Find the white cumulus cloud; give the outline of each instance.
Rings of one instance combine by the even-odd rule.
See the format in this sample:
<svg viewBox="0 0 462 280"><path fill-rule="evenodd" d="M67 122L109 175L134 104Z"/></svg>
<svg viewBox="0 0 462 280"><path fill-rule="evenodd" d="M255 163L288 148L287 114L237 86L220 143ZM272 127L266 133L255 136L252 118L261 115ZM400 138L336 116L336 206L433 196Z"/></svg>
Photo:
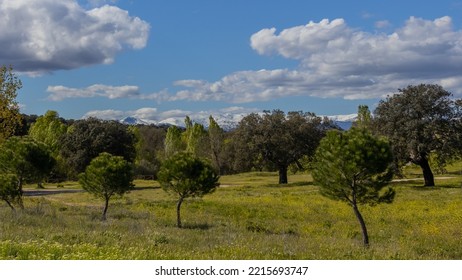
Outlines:
<svg viewBox="0 0 462 280"><path fill-rule="evenodd" d="M105 97L111 99L127 98L131 97L135 97L139 95L139 90L138 86L125 85L123 86L112 86L99 84L95 84L85 88L72 88L59 85L57 86L48 86L47 90L50 94L48 97L49 100L55 101L59 101L70 98L84 98L101 97Z"/></svg>
<svg viewBox="0 0 462 280"><path fill-rule="evenodd" d="M347 99L380 98L410 84L437 83L448 86L453 93L462 94L462 89L453 86L462 85L462 30L454 29L451 18L447 16L431 20L411 17L400 27L389 33L370 33L349 26L343 19L323 20L285 29L278 33L276 28L261 29L250 37L251 46L259 55L276 55L299 61L298 67L291 69L276 69L253 71L239 71L225 76L218 81L188 80L177 81L175 85L184 88L172 93L164 92L155 96L157 99L173 101L180 100L211 100L241 103L272 99L287 96L302 95L322 97L338 97ZM385 26L389 22L383 21L380 26Z"/></svg>
<svg viewBox="0 0 462 280"><path fill-rule="evenodd" d="M123 111L109 109L107 110L95 110L87 112L82 118L84 119L89 118L91 117L96 118L103 120L118 120L122 119L125 115L125 112Z"/></svg>
<svg viewBox="0 0 462 280"><path fill-rule="evenodd" d="M137 17L130 16L128 12L115 6L106 5L88 10L79 5L78 0L2 0L0 4L0 63L5 64L12 64L17 71L38 75L47 72L63 69L72 69L95 64L108 64L113 62L117 54L125 49L140 49L146 46L150 28L149 24Z"/></svg>

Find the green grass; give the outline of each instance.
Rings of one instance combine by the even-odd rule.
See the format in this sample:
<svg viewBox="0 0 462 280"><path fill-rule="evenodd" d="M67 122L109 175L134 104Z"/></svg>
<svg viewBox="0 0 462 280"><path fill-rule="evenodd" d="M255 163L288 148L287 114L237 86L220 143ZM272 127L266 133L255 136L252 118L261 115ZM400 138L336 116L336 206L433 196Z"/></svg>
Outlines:
<svg viewBox="0 0 462 280"><path fill-rule="evenodd" d="M462 259L462 177L457 166L448 169L455 178L437 181L437 188L422 188L420 180L393 183L397 193L394 203L374 207L362 206L361 209L369 230L371 245L368 249L362 247L360 228L349 205L322 197L308 174L289 175L290 184L286 186L277 186L277 173L250 173L221 177L222 186L216 192L201 199L189 199L182 205L183 229L176 228L175 211L176 198L160 189L156 182L146 181L136 181L137 189L122 198L111 200L106 223L100 220L103 202L84 192L60 193L39 196L25 197L25 209L12 212L4 203L0 205L0 259L323 259ZM72 190L80 189L76 183L69 182L59 189L54 185L45 186L47 191Z"/></svg>

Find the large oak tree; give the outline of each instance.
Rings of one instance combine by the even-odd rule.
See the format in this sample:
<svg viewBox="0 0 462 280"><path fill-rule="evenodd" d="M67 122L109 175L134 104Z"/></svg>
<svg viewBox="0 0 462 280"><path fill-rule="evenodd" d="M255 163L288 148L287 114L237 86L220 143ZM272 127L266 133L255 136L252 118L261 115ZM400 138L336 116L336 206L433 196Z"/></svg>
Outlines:
<svg viewBox="0 0 462 280"><path fill-rule="evenodd" d="M325 134L326 130L333 127L333 123L312 113L296 112L290 112L286 115L282 110L273 110L272 112L266 111L261 115L254 113L249 115L242 119L234 135L239 151L237 151L240 155L246 157L247 162L262 160L275 166L279 173L279 184L287 184L288 180L287 173L289 165L294 164L300 165L299 160L305 156L312 157L320 141Z"/></svg>
<svg viewBox="0 0 462 280"><path fill-rule="evenodd" d="M434 177L429 163L430 155L434 154L439 164L444 165L446 161L456 156L461 144L460 118L462 117L460 102L453 99L452 94L439 85L429 84L421 84L417 86L409 86L403 89L399 89L399 93L388 97L380 102L374 113L374 125L377 132L382 135L387 136L392 145L396 161L400 165L411 162L420 166L422 170L426 186L435 186Z"/></svg>
<svg viewBox="0 0 462 280"><path fill-rule="evenodd" d="M136 156L135 141L135 135L124 125L116 121L105 121L92 118L76 121L68 130L66 134L62 139L62 143L61 153L70 168L69 176L74 176L79 173L83 172L93 158L104 152L109 153L115 156L121 156L129 162L133 162Z"/></svg>

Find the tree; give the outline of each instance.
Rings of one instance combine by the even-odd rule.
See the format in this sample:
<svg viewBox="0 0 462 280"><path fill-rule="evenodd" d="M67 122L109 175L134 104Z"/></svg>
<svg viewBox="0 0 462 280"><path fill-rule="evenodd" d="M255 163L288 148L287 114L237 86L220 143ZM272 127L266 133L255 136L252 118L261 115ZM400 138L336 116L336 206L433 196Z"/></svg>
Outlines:
<svg viewBox="0 0 462 280"><path fill-rule="evenodd" d="M374 205L380 203L392 203L395 194L394 190L390 188L383 192L382 189L392 180L392 173L390 168L393 158L390 146L387 141L382 138L375 137L364 129L352 128L348 132L333 131L329 131L326 136L321 142L315 154L314 167L312 175L316 183L319 184L321 194L329 198L346 202L352 207L355 215L362 229L363 243L366 248L369 244L369 239L365 222L359 210L358 205L363 204Z"/></svg>
<svg viewBox="0 0 462 280"><path fill-rule="evenodd" d="M166 134L166 129L157 127L152 125L139 125L131 127L131 132L135 135L136 141L136 156L135 163L136 167L135 172L136 175L153 175L157 174L161 164L161 159L164 148L164 142Z"/></svg>
<svg viewBox="0 0 462 280"><path fill-rule="evenodd" d="M186 145L186 151L200 157L206 158L208 155L210 146L208 140L208 134L206 130L202 124L195 123L186 115L185 122L186 129L183 134L183 138Z"/></svg>
<svg viewBox="0 0 462 280"><path fill-rule="evenodd" d="M104 121L93 118L76 121L68 130L67 134L62 139L62 145L61 154L70 168L70 177L74 176L79 173L83 172L92 159L96 157L101 153L106 152L116 156L121 156L129 162L133 162L136 156L135 141L135 137L133 133L129 131L128 127L116 121Z"/></svg>
<svg viewBox="0 0 462 280"><path fill-rule="evenodd" d="M33 139L39 142L46 144L50 150L52 155L56 160L56 164L52 172L51 178L55 180L61 181L66 179L68 167L67 167L64 159L60 154L61 149L62 145L62 139L66 134L68 127L63 120L56 111L48 111L42 116L38 117L34 123L30 127L28 135Z"/></svg>
<svg viewBox="0 0 462 280"><path fill-rule="evenodd" d="M0 174L0 199L1 199L6 202L9 207L14 211L15 209L13 205L13 204L17 203L20 204L21 198L21 192L18 185L18 180L16 176L11 174Z"/></svg>
<svg viewBox="0 0 462 280"><path fill-rule="evenodd" d="M98 157L94 158L83 173L79 175L79 182L84 190L100 198L104 199L105 203L102 216L102 220L105 221L110 199L115 195L122 196L133 188L133 171L130 163L129 163L120 156L114 156L108 153L101 153Z"/></svg>
<svg viewBox="0 0 462 280"><path fill-rule="evenodd" d="M59 116L59 115L56 111L52 111L48 110L43 116L38 117L36 121L31 126L29 130L29 136L34 139L38 141L42 142L49 146L54 155L57 156L59 152L61 145L61 141L62 137L66 134L67 130L67 126Z"/></svg>
<svg viewBox="0 0 462 280"><path fill-rule="evenodd" d="M265 111L263 115L251 114L242 119L235 133L234 141L238 142L239 149L238 153L244 156L249 155L253 160L245 159L249 162L258 160L259 158L275 166L279 172L279 184L288 184L287 170L290 164L295 163L301 166L299 159L305 156L312 157L317 146L327 130L333 127L332 123L319 117L312 113L294 112L285 113L279 110L273 110L273 112Z"/></svg>
<svg viewBox="0 0 462 280"><path fill-rule="evenodd" d="M209 123L208 132L210 147L210 155L214 166L220 175L223 171L223 164L221 160L221 155L223 150L224 144L224 132L222 128L218 124L212 116L209 116Z"/></svg>
<svg viewBox="0 0 462 280"><path fill-rule="evenodd" d="M21 125L21 116L19 112L19 107L17 101L16 103L17 91L22 88L22 83L13 72L12 67L1 66L0 69L0 144L9 137L13 135L17 127Z"/></svg>
<svg viewBox="0 0 462 280"><path fill-rule="evenodd" d="M172 126L168 128L164 144L164 158L168 158L179 152L181 152L185 150L185 145L182 139L182 131L179 127L175 126Z"/></svg>
<svg viewBox="0 0 462 280"><path fill-rule="evenodd" d="M358 113L357 122L356 120L353 124L353 126L366 129L370 129L372 124L372 116L370 111L367 105L359 105L358 108Z"/></svg>
<svg viewBox="0 0 462 280"><path fill-rule="evenodd" d="M380 101L374 113L374 125L377 133L386 136L392 144L394 154L397 158L397 162L402 166L407 162L411 162L420 166L422 170L426 186L435 186L434 177L429 162L430 155L434 154L439 164L443 166L450 159L458 155L455 151L460 149L461 130L458 128L462 114L460 103L451 99L452 94L445 90L439 85L422 84L417 86L409 86L404 89L399 89L399 93Z"/></svg>
<svg viewBox="0 0 462 280"><path fill-rule="evenodd" d="M29 132L30 128L36 121L39 116L35 115L33 115L21 114L21 122L16 128L14 134L14 136L25 136L29 135Z"/></svg>
<svg viewBox="0 0 462 280"><path fill-rule="evenodd" d="M55 164L55 160L50 153L47 147L42 143L27 137L20 137L14 136L5 141L1 147L0 160L0 171L6 174L14 174L18 180L17 184L22 197L22 188L24 183L40 183L48 176Z"/></svg>
<svg viewBox="0 0 462 280"><path fill-rule="evenodd" d="M166 191L170 191L178 195L178 199L176 207L177 217L177 227L182 228L180 209L185 198L190 197L201 197L214 191L219 185L218 181L219 177L214 170L212 166L208 163L189 153L177 153L165 161L164 161L158 174L158 180L162 188Z"/></svg>

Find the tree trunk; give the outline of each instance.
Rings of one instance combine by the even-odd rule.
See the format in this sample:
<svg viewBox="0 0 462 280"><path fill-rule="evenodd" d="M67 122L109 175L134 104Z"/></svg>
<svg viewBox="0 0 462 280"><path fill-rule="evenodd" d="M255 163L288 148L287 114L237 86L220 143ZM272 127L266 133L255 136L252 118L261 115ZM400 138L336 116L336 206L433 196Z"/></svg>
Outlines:
<svg viewBox="0 0 462 280"><path fill-rule="evenodd" d="M106 221L107 219L106 213L107 213L109 202L109 197L105 197L105 205L102 216L102 221Z"/></svg>
<svg viewBox="0 0 462 280"><path fill-rule="evenodd" d="M179 200L178 200L176 209L177 213L177 226L178 228L182 228L181 218L180 211L181 206L184 199L184 197L182 196L180 196Z"/></svg>
<svg viewBox="0 0 462 280"><path fill-rule="evenodd" d="M288 183L287 168L288 170L287 166L279 166L279 184L286 184Z"/></svg>
<svg viewBox="0 0 462 280"><path fill-rule="evenodd" d="M16 210L13 205L12 205L10 201L6 200L4 200L14 213Z"/></svg>
<svg viewBox="0 0 462 280"><path fill-rule="evenodd" d="M424 182L424 186L435 186L434 177L430 166L428 160L424 157L423 156L419 162L419 164L422 170L424 178L425 184Z"/></svg>
<svg viewBox="0 0 462 280"><path fill-rule="evenodd" d="M362 216L356 204L354 203L353 202L352 206L355 214L360 224L362 230L363 242L364 247L369 247L369 239L367 230L366 225Z"/></svg>
<svg viewBox="0 0 462 280"><path fill-rule="evenodd" d="M18 182L19 195L18 202L20 208L23 209L24 209L24 205L22 197L23 197L23 180L21 176L20 175Z"/></svg>

